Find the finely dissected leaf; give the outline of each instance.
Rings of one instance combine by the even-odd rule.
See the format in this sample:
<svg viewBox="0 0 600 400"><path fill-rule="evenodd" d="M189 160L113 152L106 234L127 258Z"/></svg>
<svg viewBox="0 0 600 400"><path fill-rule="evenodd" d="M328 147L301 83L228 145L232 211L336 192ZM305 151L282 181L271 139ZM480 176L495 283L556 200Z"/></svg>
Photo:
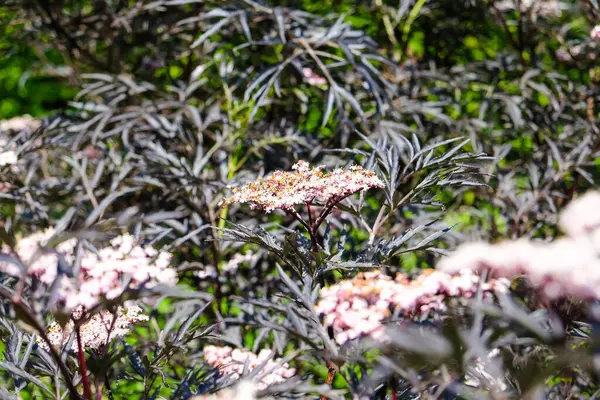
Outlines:
<svg viewBox="0 0 600 400"><path fill-rule="evenodd" d="M117 199L121 196L138 190L134 188L130 188L114 193L112 193L99 203L98 208L97 206L91 214L87 217L84 225L86 228L91 226L96 220L106 209L108 207Z"/></svg>
<svg viewBox="0 0 600 400"><path fill-rule="evenodd" d="M211 36L215 34L223 27L231 21L231 17L225 17L220 20L213 25L199 37L191 44L191 48L194 48L200 45L207 39Z"/></svg>
<svg viewBox="0 0 600 400"><path fill-rule="evenodd" d="M122 343L125 349L125 352L129 360L130 364L134 371L142 377L145 377L147 373L143 360L131 346L125 342Z"/></svg>
<svg viewBox="0 0 600 400"><path fill-rule="evenodd" d="M192 314L187 319L180 327L178 330L175 340L178 341L182 340L183 336L186 334L190 327L202 314L208 307L211 303L206 303Z"/></svg>
<svg viewBox="0 0 600 400"><path fill-rule="evenodd" d="M50 396L53 396L54 394L51 389L46 386L41 380L20 368L14 365L1 361L0 362L0 368L1 368L9 372L15 376L23 379L28 382L32 383L40 388Z"/></svg>
<svg viewBox="0 0 600 400"><path fill-rule="evenodd" d="M333 110L333 106L335 97L335 91L330 88L327 92L327 98L325 111L323 115L323 120L321 125L322 127L326 126Z"/></svg>
<svg viewBox="0 0 600 400"><path fill-rule="evenodd" d="M349 92L343 88L339 86L336 86L332 89L347 101L362 120L363 119L365 118L364 113L357 99Z"/></svg>

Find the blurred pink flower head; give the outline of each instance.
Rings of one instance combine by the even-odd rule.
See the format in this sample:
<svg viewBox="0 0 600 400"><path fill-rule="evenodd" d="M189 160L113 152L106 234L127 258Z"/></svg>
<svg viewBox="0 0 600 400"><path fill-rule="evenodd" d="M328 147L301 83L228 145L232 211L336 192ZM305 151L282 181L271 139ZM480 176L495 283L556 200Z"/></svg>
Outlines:
<svg viewBox="0 0 600 400"><path fill-rule="evenodd" d="M600 193L592 191L572 201L560 214L559 225L568 236L549 242L539 242L522 239L514 241L506 241L495 244L481 243L468 243L462 245L450 255L442 259L437 266L438 270L453 274L466 269L477 272L488 270L493 276L510 278L523 276L548 299L555 299L569 297L580 299L600 298L600 212Z"/></svg>
<svg viewBox="0 0 600 400"><path fill-rule="evenodd" d="M583 195L570 202L560 214L559 223L560 228L568 235L573 237L587 234L600 227L600 212L598 211L600 206L600 191L588 191Z"/></svg>
<svg viewBox="0 0 600 400"><path fill-rule="evenodd" d="M89 308L98 303L102 297L109 299L117 298L127 289L151 288L160 284L167 286L175 286L177 282L177 274L174 268L170 268L171 254L163 251L159 252L153 248L140 246L132 235L126 234L112 240L109 246L103 248L97 253L87 252L82 259L78 287L75 293L65 297L67 308L74 308L80 305ZM124 286L128 280L129 284Z"/></svg>
<svg viewBox="0 0 600 400"><path fill-rule="evenodd" d="M232 196L221 201L221 205L228 205L234 203L248 203L252 209L258 209L270 212L276 209L291 210L296 206L305 204L317 200L326 204L334 204L342 200L349 195L372 188L383 188L383 183L373 172L365 170L359 166L353 166L347 170L337 169L330 173L323 172L324 166L312 167L305 161L300 161L292 167L293 171L276 171L267 178L262 178L238 188L234 188Z"/></svg>
<svg viewBox="0 0 600 400"><path fill-rule="evenodd" d="M327 80L321 76L315 73L311 68L305 67L301 69L305 80L309 85L314 86L318 86L327 84Z"/></svg>
<svg viewBox="0 0 600 400"><path fill-rule="evenodd" d="M251 264L257 261L259 257L252 252L248 252L245 254L237 253L220 267L223 272L230 273L235 273L238 269L240 265L245 264Z"/></svg>
<svg viewBox="0 0 600 400"><path fill-rule="evenodd" d="M19 239L15 247L16 252L21 261L27 266L27 274L33 276L42 282L49 285L56 279L57 273L57 267L60 255L64 256L67 262L72 262L77 239L69 239L58 244L55 249L47 249L48 242L54 235L54 230L50 228L43 231L39 231L25 237ZM19 276L20 272L16 265L12 263L4 261L0 261L0 270L11 275ZM6 245L2 251L10 254L10 249Z"/></svg>
<svg viewBox="0 0 600 400"><path fill-rule="evenodd" d="M65 305L68 309L75 309L80 306L90 309L101 302L103 298L114 299L118 297L127 289L151 288L157 285L175 286L177 282L177 273L170 265L172 254L139 245L133 236L126 234L112 240L109 245L96 252L85 250L81 256L81 264L78 276L72 279L65 276L61 278L57 295L58 302ZM62 242L54 249L44 249L48 241L55 234L52 228L20 239L15 248L16 254L27 267L27 274L47 285L52 284L57 279L59 257L63 257L68 264L73 263L77 239L70 239ZM11 275L19 276L20 272L16 265L8 262L0 262L0 270ZM6 247L4 252L11 252Z"/></svg>
<svg viewBox="0 0 600 400"><path fill-rule="evenodd" d="M384 324L391 316L393 310L401 311L403 318L414 318L427 314L433 310L444 310L447 297L472 297L481 285L483 292L490 294L495 290L506 291L508 282L501 280L481 282L478 276L467 270L460 274L454 276L434 270L424 270L416 279L410 280L401 273L394 279L378 271L359 273L356 277L322 289L319 303L315 307L316 312L323 316L325 325L333 328L335 340L341 345L350 340L366 336L385 341Z"/></svg>

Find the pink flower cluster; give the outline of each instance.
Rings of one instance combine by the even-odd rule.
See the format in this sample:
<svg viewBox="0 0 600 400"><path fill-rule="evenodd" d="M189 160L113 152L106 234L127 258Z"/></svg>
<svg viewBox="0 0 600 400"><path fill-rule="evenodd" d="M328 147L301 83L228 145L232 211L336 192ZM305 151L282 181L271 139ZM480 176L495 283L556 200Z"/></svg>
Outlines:
<svg viewBox="0 0 600 400"><path fill-rule="evenodd" d="M121 295L125 289L151 288L159 284L170 286L175 286L177 282L177 274L175 269L169 267L172 255L166 252L159 252L151 247L144 247L137 245L134 237L128 234L117 237L110 242L110 246L101 249L97 254L89 252L82 259L78 286L64 287L69 294L66 298L66 307L71 308L81 305L88 309L98 303L100 298L114 299ZM130 281L128 286L123 286L126 280Z"/></svg>
<svg viewBox="0 0 600 400"><path fill-rule="evenodd" d="M596 191L590 191L573 201L561 212L559 220L559 227L569 236L574 238L597 234L600 227L600 213L597 212L600 205L600 192Z"/></svg>
<svg viewBox="0 0 600 400"><path fill-rule="evenodd" d="M244 372L245 366L247 362L247 372L250 372L266 362L263 368L259 371L257 385L258 389L263 389L272 384L281 383L295 375L295 369L289 367L288 363L284 363L279 359L272 359L272 350L264 349L257 355L246 350L234 349L228 346L220 347L211 345L204 348L204 357L208 364L213 367L218 368L223 375L231 375L233 379L239 379Z"/></svg>
<svg viewBox="0 0 600 400"><path fill-rule="evenodd" d="M591 40L592 39L596 40L600 39L600 25L595 25L590 33Z"/></svg>
<svg viewBox="0 0 600 400"><path fill-rule="evenodd" d="M102 347L117 337L122 337L129 332L131 325L137 322L146 321L150 318L142 313L142 309L137 306L133 306L126 309L119 307L115 314L105 310L92 316L84 323L80 327L80 334L83 347L95 349ZM47 331L47 336L53 347L59 350L67 343L74 329L74 320L70 320L63 328L56 322L52 322ZM73 313L73 318L80 318L82 314L81 308ZM39 345L44 349L49 350L47 344L38 338ZM73 340L71 350L78 351L78 345L77 340Z"/></svg>
<svg viewBox="0 0 600 400"><path fill-rule="evenodd" d="M302 67L302 72L303 76L308 84L312 86L319 86L327 84L327 80L314 72L311 68L305 67L303 69Z"/></svg>
<svg viewBox="0 0 600 400"><path fill-rule="evenodd" d="M173 286L177 283L177 275L175 270L169 267L171 256L168 252L160 252L151 247L143 247L137 244L133 236L126 234L113 239L108 246L101 249L96 253L86 249L82 255L79 275L75 279L61 278L58 300L71 310L81 306L89 309L101 302L102 298L113 299L118 297L128 288L133 289L150 288L158 284ZM55 250L42 249L55 232L51 229L41 232L37 232L18 241L15 251L27 267L27 274L36 278L49 286L57 277L59 255L63 257L67 263L73 263L76 239L71 239L59 244ZM0 261L0 270L9 274L19 276L21 272L14 264Z"/></svg>
<svg viewBox="0 0 600 400"><path fill-rule="evenodd" d="M303 205L318 199L324 203L335 204L350 195L365 190L384 187L382 181L371 171L367 171L359 166L353 166L347 170L337 169L328 174L322 171L325 166L319 166L312 169L306 161L300 161L292 167L293 171L277 171L267 178L260 178L239 188L234 188L232 197L223 200L220 204L227 205L234 203L248 203L252 209L258 209L270 212L276 209L291 210L297 205Z"/></svg>
<svg viewBox="0 0 600 400"><path fill-rule="evenodd" d="M42 282L49 285L56 279L57 273L57 267L59 260L59 254L65 257L65 260L69 263L73 261L73 255L76 244L76 240L72 239L61 242L54 250L43 248L54 235L54 230L50 228L43 231L39 231L32 234L19 240L15 247L16 252L21 261L27 266L27 274L35 277ZM15 276L21 275L19 269L15 264L4 261L0 261L0 271ZM8 246L4 246L3 253L10 253L11 251Z"/></svg>
<svg viewBox="0 0 600 400"><path fill-rule="evenodd" d="M583 196L571 202L560 215L559 226L569 236L549 242L537 242L524 239L493 244L479 242L464 244L438 264L437 269L449 273L460 273L465 270L478 271L489 270L496 277L515 277L524 275L533 286L539 289L541 294L550 300L569 297L581 299L600 298L600 212L600 192L589 192Z"/></svg>
<svg viewBox="0 0 600 400"><path fill-rule="evenodd" d="M390 318L393 310L400 310L404 318L413 318L427 314L432 310L445 310L445 299L450 296L471 297L476 293L480 285L483 291L489 296L494 291L506 291L509 283L503 280L481 282L478 276L468 271L455 276L433 270L424 270L416 279L410 280L403 274L399 274L393 279L379 271L359 273L356 277L322 289L319 303L315 307L316 312L324 316L324 324L333 328L335 341L341 345L349 341L360 337L369 336L378 340L385 340L384 322Z"/></svg>
<svg viewBox="0 0 600 400"><path fill-rule="evenodd" d="M236 385L232 388L228 388L221 390L214 394L207 394L195 396L191 397L190 400L256 400L256 394L258 390L255 384L249 381L242 380L241 382Z"/></svg>
<svg viewBox="0 0 600 400"><path fill-rule="evenodd" d="M0 182L0 193L4 193L10 191L10 190L12 187L12 185L10 183L6 182Z"/></svg>

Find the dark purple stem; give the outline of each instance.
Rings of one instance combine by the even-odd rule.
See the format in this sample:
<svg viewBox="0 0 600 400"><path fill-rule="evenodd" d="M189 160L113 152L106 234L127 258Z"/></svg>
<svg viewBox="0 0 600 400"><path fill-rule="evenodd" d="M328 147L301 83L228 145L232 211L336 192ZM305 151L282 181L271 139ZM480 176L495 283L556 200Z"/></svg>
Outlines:
<svg viewBox="0 0 600 400"><path fill-rule="evenodd" d="M336 205L342 201L356 192L354 192L338 198L335 197L328 201L325 206L322 212L321 212L314 225L315 232L319 229L320 225L324 222L325 219Z"/></svg>

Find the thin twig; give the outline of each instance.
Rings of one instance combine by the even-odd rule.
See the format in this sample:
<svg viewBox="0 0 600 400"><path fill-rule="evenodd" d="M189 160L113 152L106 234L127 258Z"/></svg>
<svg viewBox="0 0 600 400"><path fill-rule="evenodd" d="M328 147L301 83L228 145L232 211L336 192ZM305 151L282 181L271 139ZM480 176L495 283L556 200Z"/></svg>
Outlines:
<svg viewBox="0 0 600 400"><path fill-rule="evenodd" d="M109 382L109 378L108 371L105 375L105 385L107 392L109 400L114 400L111 387Z"/></svg>
<svg viewBox="0 0 600 400"><path fill-rule="evenodd" d="M311 231L311 226L304 221L300 215L296 211L292 210L286 210L287 213L293 217L305 227L310 234Z"/></svg>

